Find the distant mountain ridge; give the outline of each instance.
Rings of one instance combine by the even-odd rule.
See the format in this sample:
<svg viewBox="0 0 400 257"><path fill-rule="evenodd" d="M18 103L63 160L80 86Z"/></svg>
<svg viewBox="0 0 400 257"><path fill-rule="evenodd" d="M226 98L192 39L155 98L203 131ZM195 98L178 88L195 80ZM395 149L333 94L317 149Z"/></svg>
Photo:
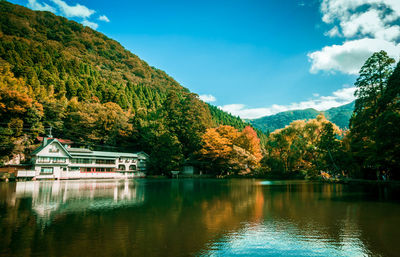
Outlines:
<svg viewBox="0 0 400 257"><path fill-rule="evenodd" d="M249 121L254 127L259 129L265 132L272 132L278 129L283 128L288 125L292 122L296 120L306 120L313 119L322 112L325 115L327 119L334 123L338 126L343 129L349 128L349 122L354 109L355 101L351 102L351 103L337 107L332 108L325 111L319 111L312 108L301 110L294 110L277 113L278 114L262 117L257 119L249 120Z"/></svg>

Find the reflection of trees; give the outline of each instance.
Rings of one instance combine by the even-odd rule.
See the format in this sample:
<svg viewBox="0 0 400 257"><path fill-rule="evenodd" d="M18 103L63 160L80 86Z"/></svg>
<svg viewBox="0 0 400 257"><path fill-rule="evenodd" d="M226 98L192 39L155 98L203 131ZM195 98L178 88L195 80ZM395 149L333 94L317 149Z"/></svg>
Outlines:
<svg viewBox="0 0 400 257"><path fill-rule="evenodd" d="M306 237L330 241L340 247L356 237L361 241L365 248L370 250L373 255L391 253L389 252L399 248L393 238L398 238L400 233L389 226L399 227L400 223L398 216L400 209L399 205L386 202L374 202L376 195L379 195L381 188L377 188L372 186L355 188L338 184L318 184L303 183L297 184L267 187L264 188L264 195L265 199L271 199L264 204L265 219L287 221L298 228L292 233L298 233ZM370 248L372 241L374 246ZM393 232L398 236L394 237Z"/></svg>
<svg viewBox="0 0 400 257"><path fill-rule="evenodd" d="M44 193L46 185L39 189L36 200L27 197L26 193L18 193L15 184L0 184L0 212L1 218L0 237L5 239L0 241L0 254L15 255L39 254L45 249L44 255L65 256L124 256L128 255L143 256L184 256L198 253L208 243L223 237L228 233L239 231L247 224L268 224L271 220L284 234L336 243L340 247L341 243L356 235L374 255L385 253L390 245L393 250L398 248L389 237L397 238L392 227L388 227L387 221L391 221L394 227L399 225L395 215L400 211L398 205L387 203L366 202L355 192L348 191L348 187L342 185L301 183L264 186L254 184L254 180L140 180L134 185L130 185L129 190L136 189L135 199L139 199L141 204L111 205L101 204L94 208L87 208L91 203L107 201L117 203L130 200L124 194L124 183L114 186L99 183L95 185L60 185L50 193ZM60 204L56 212L52 212L51 221L44 226L37 222L39 215L33 213L31 208L56 201ZM115 188L119 189L115 202ZM389 204L393 214L387 213Z"/></svg>

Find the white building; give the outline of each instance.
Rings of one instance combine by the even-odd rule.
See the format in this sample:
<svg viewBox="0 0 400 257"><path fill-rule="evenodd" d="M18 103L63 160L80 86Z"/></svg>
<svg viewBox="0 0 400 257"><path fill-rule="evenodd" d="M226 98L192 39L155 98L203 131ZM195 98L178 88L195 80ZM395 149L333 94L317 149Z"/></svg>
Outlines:
<svg viewBox="0 0 400 257"><path fill-rule="evenodd" d="M92 178L123 178L144 177L146 170L146 161L148 156L145 152L130 153L95 151L83 148L73 148L62 144L59 140L52 138L44 138L42 145L32 152L32 158L33 170L27 171L19 171L16 177L31 177L37 179L69 179Z"/></svg>

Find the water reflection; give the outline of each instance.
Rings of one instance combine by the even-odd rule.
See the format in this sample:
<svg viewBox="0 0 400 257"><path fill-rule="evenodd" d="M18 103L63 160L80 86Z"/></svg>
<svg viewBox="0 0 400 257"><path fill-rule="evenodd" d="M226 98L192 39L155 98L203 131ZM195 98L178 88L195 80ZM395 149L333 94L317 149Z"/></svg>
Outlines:
<svg viewBox="0 0 400 257"><path fill-rule="evenodd" d="M399 191L390 187L372 186L354 186L299 182L279 182L252 180L179 180L142 180L129 181L49 181L0 184L0 256L119 256L238 256L242 255L271 256L396 256L400 250L397 240L400 236L400 206L397 200Z"/></svg>
<svg viewBox="0 0 400 257"><path fill-rule="evenodd" d="M357 234L352 234L352 236L341 242L337 242L333 240L324 238L318 235L314 236L306 235L302 235L301 231L297 227L290 223L280 222L265 222L258 224L246 224L241 230L229 233L222 238L206 246L207 250L199 252L199 256L365 256L370 254L357 236Z"/></svg>
<svg viewBox="0 0 400 257"><path fill-rule="evenodd" d="M69 212L79 212L99 209L103 210L125 206L137 205L144 201L144 192L143 187L138 185L137 181L129 180L67 180L63 181L29 181L16 183L15 196L16 199L30 199L32 202L31 208L42 221L50 221L51 217L57 214Z"/></svg>

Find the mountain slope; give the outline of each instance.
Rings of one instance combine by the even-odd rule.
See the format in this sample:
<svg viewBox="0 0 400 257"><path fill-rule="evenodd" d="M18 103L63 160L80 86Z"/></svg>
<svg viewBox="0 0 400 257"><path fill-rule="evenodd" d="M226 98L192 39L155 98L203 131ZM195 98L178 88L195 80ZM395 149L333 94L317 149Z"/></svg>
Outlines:
<svg viewBox="0 0 400 257"><path fill-rule="evenodd" d="M24 79L32 88L36 94L42 98L47 96L45 91L49 91L57 97L65 96L69 98L76 96L80 100L95 96L102 102L112 101L117 103L123 108L133 107L134 103L133 87L137 86L146 87L150 90L162 93L171 90L189 92L164 72L150 66L145 62L125 49L117 42L96 31L77 23L55 15L49 12L33 11L23 7L2 1L0 5L0 57L11 65L12 71L16 77Z"/></svg>
<svg viewBox="0 0 400 257"><path fill-rule="evenodd" d="M351 116L352 116L355 105L355 101L351 102L351 103L337 107L332 108L324 112L326 118L337 125L342 129L349 128L349 123Z"/></svg>
<svg viewBox="0 0 400 257"><path fill-rule="evenodd" d="M340 128L344 129L349 127L349 121L354 109L354 101L350 103L342 106L329 109L326 111L318 111L312 108L303 110L298 110L282 112L274 115L267 116L249 121L254 127L259 129L265 132L272 132L277 129L283 128L288 125L292 122L296 120L303 120L314 119L318 114L323 113L327 119L339 126Z"/></svg>
<svg viewBox="0 0 400 257"><path fill-rule="evenodd" d="M274 115L267 116L257 119L248 121L255 127L265 132L271 132L277 129L282 128L289 124L295 120L301 120L306 119L306 120L315 118L320 112L314 109L310 108L310 109L301 110L287 111L278 113Z"/></svg>
<svg viewBox="0 0 400 257"><path fill-rule="evenodd" d="M23 79L35 99L42 102L50 98L60 99L65 98L70 99L75 97L80 101L96 98L102 103L111 102L117 103L121 108L137 110L141 109L152 110L158 108L171 90L181 96L190 93L189 91L164 72L156 68L150 66L144 61L125 49L119 43L96 31L75 22L48 12L38 11L33 11L24 7L1 1L0 6L0 60L3 65L7 64L15 77ZM219 124L236 117L226 114L231 117L225 120L215 119ZM242 127L244 122L237 126Z"/></svg>
<svg viewBox="0 0 400 257"><path fill-rule="evenodd" d="M71 139L77 144L99 147L112 146L111 150L122 150L126 151L143 150L153 156L154 166L159 169L176 169L199 149L202 135L206 129L221 124L229 124L241 129L247 125L239 119L208 105L164 72L151 66L127 50L117 42L98 32L75 22L48 12L36 11L0 0L0 120L0 144L2 152L0 158L22 152L28 153L30 148L34 148L35 138L45 133L46 128L52 127L53 136Z"/></svg>

